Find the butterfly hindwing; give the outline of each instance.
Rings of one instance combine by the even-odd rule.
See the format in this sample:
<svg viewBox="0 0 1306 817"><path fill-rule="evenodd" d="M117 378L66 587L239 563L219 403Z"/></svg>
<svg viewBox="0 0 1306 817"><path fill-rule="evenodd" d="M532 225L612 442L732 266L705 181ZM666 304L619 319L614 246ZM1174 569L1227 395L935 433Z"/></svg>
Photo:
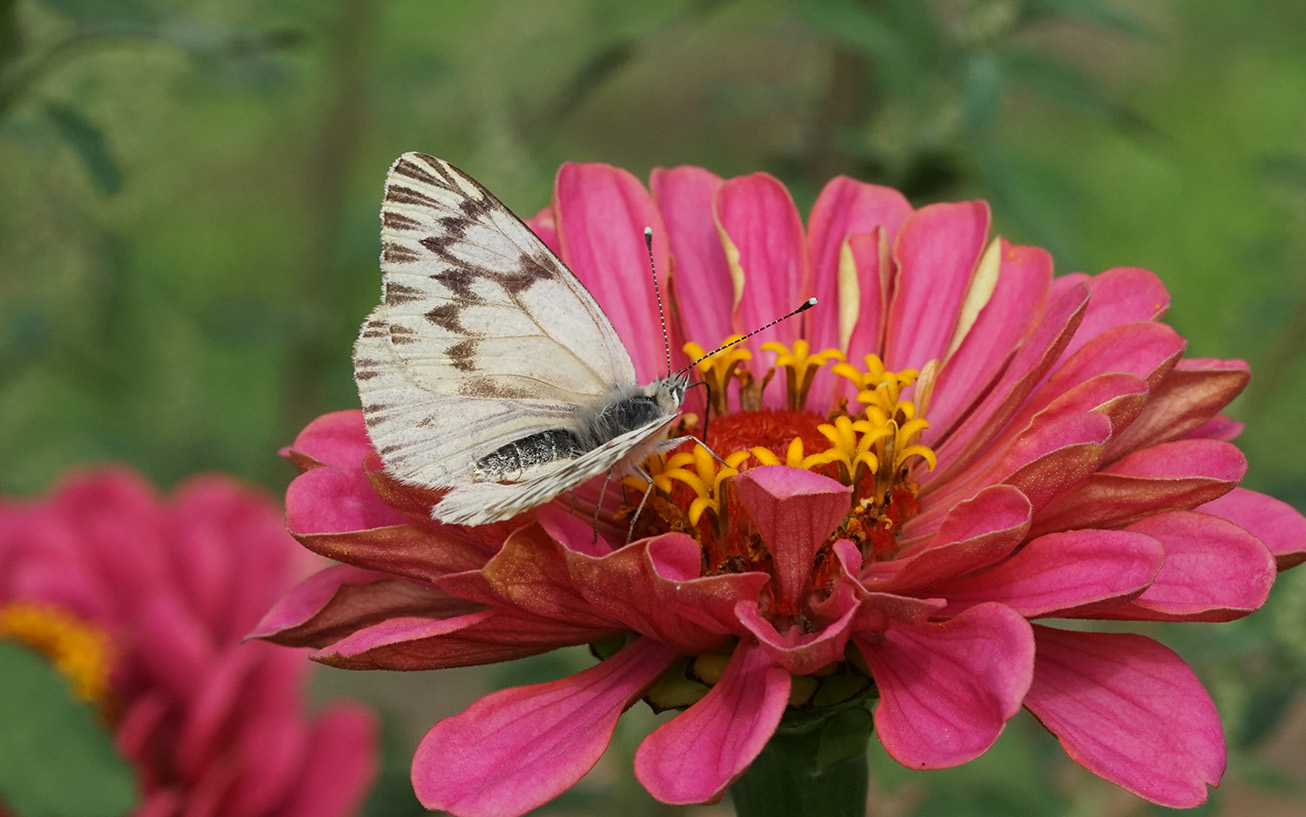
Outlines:
<svg viewBox="0 0 1306 817"><path fill-rule="evenodd" d="M457 524L477 525L511 517L550 500L560 492L589 479L613 470L645 439L656 440L647 453L651 454L662 435L657 433L665 428L674 417L666 417L622 434L574 459L558 462L535 473L529 481L508 483L476 482L456 487L443 497L436 510L441 520Z"/></svg>
<svg viewBox="0 0 1306 817"><path fill-rule="evenodd" d="M355 347L355 372L370 437L390 473L401 481L431 487L454 487L471 481L476 461L509 442L572 423L578 411L616 388L635 383L634 367L612 326L593 298L539 238L490 193L451 164L411 152L401 157L389 171L382 213L383 299L365 324Z"/></svg>

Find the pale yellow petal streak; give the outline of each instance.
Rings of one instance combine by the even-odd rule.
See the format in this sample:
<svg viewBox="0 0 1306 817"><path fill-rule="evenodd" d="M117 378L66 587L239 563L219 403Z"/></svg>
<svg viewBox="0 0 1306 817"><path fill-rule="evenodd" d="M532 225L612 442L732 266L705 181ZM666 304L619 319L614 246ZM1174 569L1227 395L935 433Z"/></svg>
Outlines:
<svg viewBox="0 0 1306 817"><path fill-rule="evenodd" d="M952 355L960 345L972 327L982 309L991 298L997 284L1001 265L1001 238L994 238L986 249L977 266L961 308L955 332L944 359Z"/></svg>
<svg viewBox="0 0 1306 817"><path fill-rule="evenodd" d="M715 224L725 252L732 281L734 295L732 309L732 318L741 303L745 284L745 275L740 262L740 252L738 248L730 238L718 218Z"/></svg>
<svg viewBox="0 0 1306 817"><path fill-rule="evenodd" d="M838 316L838 348L846 351L860 313L861 299L861 290L858 272L849 240L845 237L840 246L837 274Z"/></svg>

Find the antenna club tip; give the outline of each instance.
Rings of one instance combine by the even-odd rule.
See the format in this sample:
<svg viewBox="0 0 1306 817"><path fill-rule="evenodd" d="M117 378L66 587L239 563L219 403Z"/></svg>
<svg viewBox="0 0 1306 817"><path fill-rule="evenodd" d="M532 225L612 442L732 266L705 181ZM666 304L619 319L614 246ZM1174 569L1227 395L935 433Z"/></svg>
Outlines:
<svg viewBox="0 0 1306 817"><path fill-rule="evenodd" d="M818 299L815 297L810 297L800 306L799 311L804 311L813 307L818 304Z"/></svg>
<svg viewBox="0 0 1306 817"><path fill-rule="evenodd" d="M651 237L653 232L651 226L646 226L644 229L644 235L647 237Z"/></svg>

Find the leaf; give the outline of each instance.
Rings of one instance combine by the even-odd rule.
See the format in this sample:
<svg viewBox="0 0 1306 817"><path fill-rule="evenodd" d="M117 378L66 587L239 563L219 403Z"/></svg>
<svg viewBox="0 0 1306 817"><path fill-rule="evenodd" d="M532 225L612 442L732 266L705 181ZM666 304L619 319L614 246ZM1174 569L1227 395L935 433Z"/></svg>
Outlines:
<svg viewBox="0 0 1306 817"><path fill-rule="evenodd" d="M1076 20L1116 30L1141 38L1150 38L1154 34L1141 19L1115 4L1098 0L1029 0L1022 10L1022 15L1026 21L1031 21L1056 17Z"/></svg>
<svg viewBox="0 0 1306 817"><path fill-rule="evenodd" d="M45 108L46 115L66 144L74 151L97 186L106 194L113 195L121 189L123 178L117 162L107 147L102 131L73 108L57 103L49 103Z"/></svg>
<svg viewBox="0 0 1306 817"><path fill-rule="evenodd" d="M30 817L117 817L137 808L137 795L133 770L114 750L112 737L100 722L93 707L73 700L66 680L43 659L24 648L8 643L0 643L0 730L0 798L8 811Z"/></svg>
<svg viewBox="0 0 1306 817"><path fill-rule="evenodd" d="M983 135L990 131L1000 111L1003 89L1002 69L1000 63L988 51L978 51L968 56L965 65L962 99L964 115L968 128L972 135Z"/></svg>
<svg viewBox="0 0 1306 817"><path fill-rule="evenodd" d="M1293 677L1292 673L1279 672L1251 687L1248 703L1237 731L1234 741L1241 749L1254 747L1275 733L1286 722L1288 708L1296 702L1300 688L1300 679Z"/></svg>
<svg viewBox="0 0 1306 817"><path fill-rule="evenodd" d="M851 0L819 0L819 2L804 3L797 6L797 10L809 27L860 52L877 63L884 65L891 64L908 55L896 33L876 11Z"/></svg>
<svg viewBox="0 0 1306 817"><path fill-rule="evenodd" d="M423 817L430 814L416 798L411 780L412 744L406 728L407 722L394 712L385 712L382 719L381 740L382 761L379 775L363 808L360 817Z"/></svg>
<svg viewBox="0 0 1306 817"><path fill-rule="evenodd" d="M82 22L143 22L155 18L156 12L150 0L42 0L42 5L68 18Z"/></svg>
<svg viewBox="0 0 1306 817"><path fill-rule="evenodd" d="M1089 115L1097 116L1123 131L1136 135L1143 134L1153 135L1153 129L1147 121L1126 107L1113 101L1084 74L1050 56L1034 50L1014 47L1004 51L1003 57L1008 74L1061 103Z"/></svg>

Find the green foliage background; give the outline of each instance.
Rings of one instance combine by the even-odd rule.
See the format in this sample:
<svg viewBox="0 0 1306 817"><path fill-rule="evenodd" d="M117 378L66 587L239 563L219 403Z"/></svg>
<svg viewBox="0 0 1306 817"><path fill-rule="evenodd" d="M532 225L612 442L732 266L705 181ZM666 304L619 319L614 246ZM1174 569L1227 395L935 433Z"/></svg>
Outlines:
<svg viewBox="0 0 1306 817"><path fill-rule="evenodd" d="M317 413L356 405L348 349L379 291L376 214L384 171L398 153L416 148L457 162L523 214L547 204L553 173L563 160L609 161L645 177L652 167L699 163L725 176L767 169L787 183L804 209L826 178L841 172L901 188L915 201L986 197L1002 235L1052 249L1060 272L1137 264L1159 273L1174 296L1169 321L1190 339L1190 355L1247 358L1255 379L1232 413L1247 424L1248 484L1306 508L1300 407L1306 396L1306 5L1292 0L676 0L659 3L577 0L434 2L417 0L0 0L0 491L35 493L79 462L127 461L166 486L198 470L221 469L281 491L291 473L274 453ZM1301 806L1306 719L1300 699L1306 672L1306 579L1285 574L1267 611L1235 625L1167 628L1162 636L1194 663L1217 697L1236 751L1211 814ZM882 814L1136 814L1150 809L1080 773L1028 719L1019 718L989 757L954 773L909 773L876 759ZM489 672L332 680L397 712L391 787L372 806L376 814L412 810L402 771L419 730L492 683L556 676L557 658ZM608 770L555 807L599 813L659 813L623 763L648 719L623 731Z"/></svg>

